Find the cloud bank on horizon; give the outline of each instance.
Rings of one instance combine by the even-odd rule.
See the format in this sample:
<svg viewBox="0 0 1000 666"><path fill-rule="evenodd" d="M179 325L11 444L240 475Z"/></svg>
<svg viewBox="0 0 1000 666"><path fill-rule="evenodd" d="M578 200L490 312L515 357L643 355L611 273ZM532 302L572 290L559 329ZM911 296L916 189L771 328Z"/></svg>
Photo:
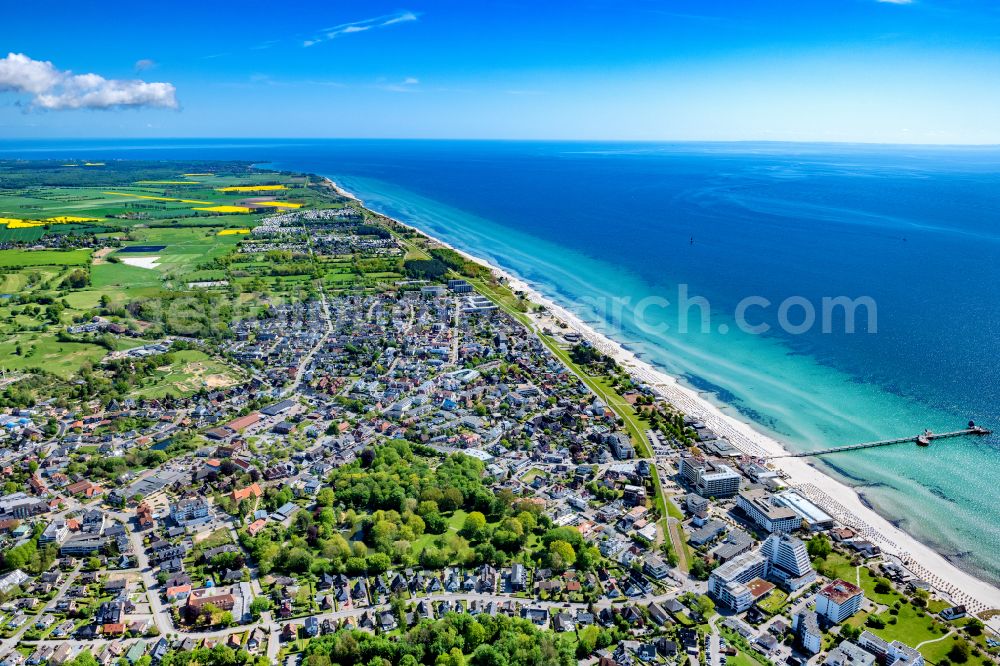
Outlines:
<svg viewBox="0 0 1000 666"><path fill-rule="evenodd" d="M45 110L104 109L153 107L172 109L179 108L174 84L164 82L148 82L141 80L109 79L95 73L75 74L68 70L60 70L50 61L35 60L22 53L10 53L0 61L0 92L10 92L31 95L30 108ZM139 61L135 69L146 69L140 63L152 65L152 61Z"/></svg>

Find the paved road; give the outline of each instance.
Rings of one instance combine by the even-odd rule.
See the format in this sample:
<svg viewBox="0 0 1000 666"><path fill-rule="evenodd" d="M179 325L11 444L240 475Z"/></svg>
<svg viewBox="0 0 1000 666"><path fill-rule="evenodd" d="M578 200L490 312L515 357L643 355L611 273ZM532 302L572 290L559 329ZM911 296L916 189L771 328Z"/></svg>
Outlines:
<svg viewBox="0 0 1000 666"><path fill-rule="evenodd" d="M713 616L709 621L711 632L707 639L709 666L720 666L721 638L718 628L716 624L719 618L718 616Z"/></svg>
<svg viewBox="0 0 1000 666"><path fill-rule="evenodd" d="M322 313L322 320L325 330L316 343L302 358L298 366L295 381L281 390L280 395L285 397L298 390L302 383L304 374L315 355L334 331L333 320L330 313L328 301L325 289L320 280L319 287L320 302ZM316 257L312 244L311 236L308 235L310 256Z"/></svg>
<svg viewBox="0 0 1000 666"><path fill-rule="evenodd" d="M108 510L107 514L125 524L133 552L136 558L138 565L137 569L144 584L149 602L154 624L162 636L176 631L174 627L170 610L162 604L157 588L158 582L153 575L153 568L148 558L143 542L143 536L141 532L134 530L130 524L131 517L125 513Z"/></svg>
<svg viewBox="0 0 1000 666"><path fill-rule="evenodd" d="M453 302L453 306L455 310L452 325L452 336L450 354L450 365L457 365L458 361L458 356L460 337L460 316L461 308L460 299L456 296Z"/></svg>

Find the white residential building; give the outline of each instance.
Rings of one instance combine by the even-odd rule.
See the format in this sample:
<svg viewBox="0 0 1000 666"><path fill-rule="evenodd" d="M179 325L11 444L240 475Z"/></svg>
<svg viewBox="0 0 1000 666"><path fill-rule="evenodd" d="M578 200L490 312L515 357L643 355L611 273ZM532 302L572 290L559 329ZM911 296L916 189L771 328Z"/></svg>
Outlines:
<svg viewBox="0 0 1000 666"><path fill-rule="evenodd" d="M192 498L183 498L170 505L170 517L179 525L184 526L201 522L207 519L209 515L209 508L207 503L202 497L196 497Z"/></svg>
<svg viewBox="0 0 1000 666"><path fill-rule="evenodd" d="M709 578L708 589L718 602L738 612L746 611L754 603L754 596L745 584L756 578L766 578L768 570L768 560L757 552L749 552L730 561L714 570Z"/></svg>
<svg viewBox="0 0 1000 666"><path fill-rule="evenodd" d="M858 638L858 644L868 651L876 655L887 666L924 666L924 659L919 651L897 640L888 642L866 630Z"/></svg>
<svg viewBox="0 0 1000 666"><path fill-rule="evenodd" d="M741 476L728 465L693 456L682 456L680 463L679 472L694 489L696 493L704 497L728 497L736 494L739 490Z"/></svg>
<svg viewBox="0 0 1000 666"><path fill-rule="evenodd" d="M802 520L796 512L786 506L778 505L772 502L770 493L762 489L757 489L738 493L737 506L741 509L759 526L770 533L786 533L795 531L801 527Z"/></svg>
<svg viewBox="0 0 1000 666"><path fill-rule="evenodd" d="M793 628L801 646L807 653L815 655L822 651L822 633L820 629L817 614L813 611L806 609L795 615L793 619Z"/></svg>
<svg viewBox="0 0 1000 666"><path fill-rule="evenodd" d="M761 546L761 554L769 560L770 564L769 576L773 580L790 590L797 590L816 581L816 573L812 567L807 548L804 542L793 536L782 533L776 533L767 538Z"/></svg>
<svg viewBox="0 0 1000 666"><path fill-rule="evenodd" d="M839 623L858 612L864 597L863 591L855 585L839 579L830 583L817 594L816 601L816 612L832 623Z"/></svg>

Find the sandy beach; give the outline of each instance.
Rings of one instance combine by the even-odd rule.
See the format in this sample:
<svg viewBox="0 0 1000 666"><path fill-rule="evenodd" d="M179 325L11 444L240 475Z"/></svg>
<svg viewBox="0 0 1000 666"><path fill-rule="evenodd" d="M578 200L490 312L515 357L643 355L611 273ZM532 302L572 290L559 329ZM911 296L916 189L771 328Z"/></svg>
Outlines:
<svg viewBox="0 0 1000 666"><path fill-rule="evenodd" d="M965 604L973 613L1000 608L1000 588L989 584L957 568L938 553L900 529L862 502L861 497L850 487L810 465L807 458L774 458L767 463L786 475L786 484L799 490L840 522L853 528L882 549L883 553L895 557L916 576L928 582L935 591L957 603ZM391 218L400 225L410 228L486 267L505 279L512 290L523 292L532 301L543 306L547 312L532 314L540 328L551 324L545 320L550 317L562 322L627 369L637 380L648 385L664 399L685 413L698 418L748 456L762 458L785 455L789 452L779 441L758 431L748 424L725 413L692 389L681 384L678 380L640 359L613 340L597 331L569 311L548 299L529 284L505 270L435 238L416 226ZM330 186L347 198L362 201L327 178ZM995 628L1000 628L999 617L989 623Z"/></svg>

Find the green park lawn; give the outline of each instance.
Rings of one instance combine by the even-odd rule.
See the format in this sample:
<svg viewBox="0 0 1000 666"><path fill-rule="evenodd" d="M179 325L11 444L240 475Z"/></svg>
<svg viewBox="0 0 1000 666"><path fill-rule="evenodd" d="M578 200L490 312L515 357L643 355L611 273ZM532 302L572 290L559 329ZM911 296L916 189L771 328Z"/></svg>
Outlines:
<svg viewBox="0 0 1000 666"><path fill-rule="evenodd" d="M739 650L736 655L727 657L727 666L764 666L756 659L748 651Z"/></svg>
<svg viewBox="0 0 1000 666"><path fill-rule="evenodd" d="M857 580L856 566L852 564L849 558L841 553L834 551L829 554L825 559L820 562L818 567L822 574L831 578L840 579L854 584Z"/></svg>

